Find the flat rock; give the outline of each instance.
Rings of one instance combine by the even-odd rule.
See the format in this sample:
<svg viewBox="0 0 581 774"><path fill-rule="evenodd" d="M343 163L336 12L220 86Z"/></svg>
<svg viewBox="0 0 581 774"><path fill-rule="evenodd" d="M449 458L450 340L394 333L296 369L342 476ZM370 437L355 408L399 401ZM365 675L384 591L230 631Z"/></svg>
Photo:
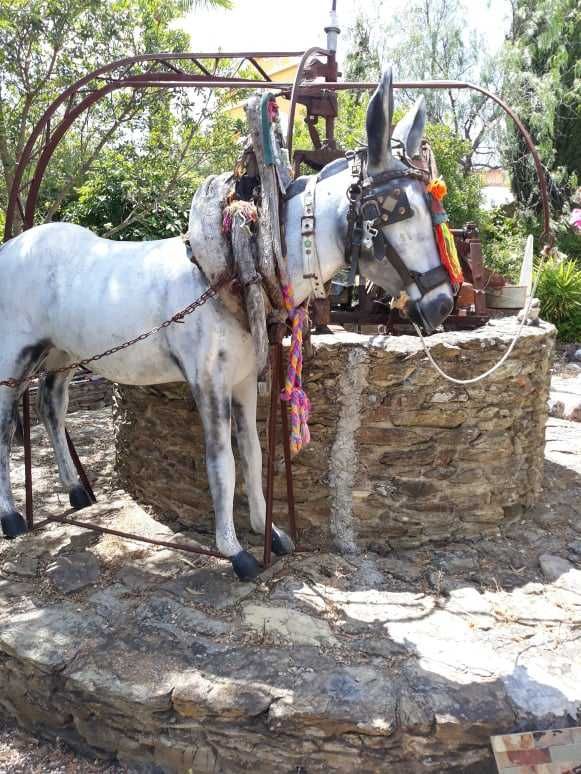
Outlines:
<svg viewBox="0 0 581 774"><path fill-rule="evenodd" d="M249 603L244 605L242 611L244 623L251 628L258 632L264 632L279 635L282 639L304 645L334 645L338 644L327 622L298 611L286 608Z"/></svg>
<svg viewBox="0 0 581 774"><path fill-rule="evenodd" d="M422 575L422 568L412 561L395 557L385 557L378 560L378 565L386 572L401 580L408 581L415 581Z"/></svg>
<svg viewBox="0 0 581 774"><path fill-rule="evenodd" d="M134 564L130 564L122 567L117 575L117 580L129 589L135 591L145 591L154 585L158 586L167 579L163 576L146 570L141 567Z"/></svg>
<svg viewBox="0 0 581 774"><path fill-rule="evenodd" d="M265 712L273 701L273 691L269 686L259 682L254 683L246 679L225 678L207 675L198 671L185 674L172 694L173 707L180 716L201 718L205 715L216 715L226 718L245 717L255 717Z"/></svg>
<svg viewBox="0 0 581 774"><path fill-rule="evenodd" d="M126 589L118 583L112 586L101 590L89 596L88 601L97 613L109 620L126 615L131 606L129 602L124 598L126 594Z"/></svg>
<svg viewBox="0 0 581 774"><path fill-rule="evenodd" d="M211 607L220 610L233 606L254 593L255 585L251 583L242 584L234 576L229 565L228 570L218 569L201 569L194 572L181 574L175 581L170 581L159 586L159 591L180 598L187 600L192 603Z"/></svg>
<svg viewBox="0 0 581 774"><path fill-rule="evenodd" d="M23 612L10 616L9 620L4 622L0 630L0 650L12 654L43 670L59 669L83 652L91 652L95 649L104 645L104 629L100 618L85 611L79 612L71 604L65 603L43 608L34 606Z"/></svg>
<svg viewBox="0 0 581 774"><path fill-rule="evenodd" d="M33 577L37 575L40 557L32 554L18 554L15 558L6 560L2 566L2 571L6 573L23 577Z"/></svg>
<svg viewBox="0 0 581 774"><path fill-rule="evenodd" d="M369 667L340 666L330 671L324 670L305 675L298 682L300 690L273 703L269 709L268 718L270 728L274 730L300 732L308 736L318 730L328 734L362 733L370 736L389 737L395 731L396 723L397 690L394 681Z"/></svg>
<svg viewBox="0 0 581 774"><path fill-rule="evenodd" d="M47 575L58 590L66 594L82 589L96 582L100 574L100 564L92 553L84 551L77 554L67 554L59 555L53 564L48 567Z"/></svg>
<svg viewBox="0 0 581 774"><path fill-rule="evenodd" d="M550 581L556 581L564 574L569 572L572 568L572 566L570 562L562 557L549 554L542 554L539 558L539 563L544 576Z"/></svg>
<svg viewBox="0 0 581 774"><path fill-rule="evenodd" d="M34 591L34 586L29 582L0 577L0 617L9 617L11 610L14 610L14 606L20 603L23 603L28 606L32 606L31 597Z"/></svg>
<svg viewBox="0 0 581 774"><path fill-rule="evenodd" d="M210 616L196 609L185 606L166 596L157 595L140 605L134 613L140 629L149 629L159 633L168 633L177 639L190 643L197 635L216 636L229 632L232 628L231 624Z"/></svg>

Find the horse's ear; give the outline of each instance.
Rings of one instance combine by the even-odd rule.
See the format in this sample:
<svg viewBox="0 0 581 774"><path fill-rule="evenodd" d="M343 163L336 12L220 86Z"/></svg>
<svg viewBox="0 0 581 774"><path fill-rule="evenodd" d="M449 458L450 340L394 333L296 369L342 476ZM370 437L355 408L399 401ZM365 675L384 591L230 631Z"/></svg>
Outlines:
<svg viewBox="0 0 581 774"><path fill-rule="evenodd" d="M406 154L411 158L417 155L420 149L421 141L423 136L426 120L426 113L425 100L423 95L418 98L413 106L398 123L393 131L393 138L401 141L405 149Z"/></svg>
<svg viewBox="0 0 581 774"><path fill-rule="evenodd" d="M391 159L390 139L391 135L391 122L393 114L393 94L391 65L384 70L378 86L371 99L367 108L366 125L368 148L368 174L373 175L386 169Z"/></svg>

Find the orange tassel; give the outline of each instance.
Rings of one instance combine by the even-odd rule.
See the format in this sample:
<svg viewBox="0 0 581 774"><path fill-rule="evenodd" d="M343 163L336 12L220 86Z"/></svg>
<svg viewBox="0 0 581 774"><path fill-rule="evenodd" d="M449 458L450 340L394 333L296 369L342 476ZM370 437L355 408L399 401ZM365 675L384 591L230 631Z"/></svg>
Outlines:
<svg viewBox="0 0 581 774"><path fill-rule="evenodd" d="M427 188L427 192L432 194L440 203L447 194L447 187L445 181L441 178L436 178L428 183Z"/></svg>

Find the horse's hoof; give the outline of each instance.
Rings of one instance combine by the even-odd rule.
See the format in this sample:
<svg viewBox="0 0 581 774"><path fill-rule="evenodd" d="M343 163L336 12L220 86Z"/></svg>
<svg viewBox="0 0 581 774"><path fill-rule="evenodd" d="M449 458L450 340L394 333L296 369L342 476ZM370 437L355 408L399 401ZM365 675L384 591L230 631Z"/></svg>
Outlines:
<svg viewBox="0 0 581 774"><path fill-rule="evenodd" d="M253 555L243 549L242 551L230 558L234 571L239 579L242 581L253 581L262 572L262 568Z"/></svg>
<svg viewBox="0 0 581 774"><path fill-rule="evenodd" d="M4 535L7 539L13 539L27 532L27 526L25 520L18 512L14 511L1 517L0 520L2 531Z"/></svg>
<svg viewBox="0 0 581 774"><path fill-rule="evenodd" d="M271 547L273 552L278 556L284 556L293 553L295 547L291 538L285 533L281 531L278 532L273 529L272 534Z"/></svg>
<svg viewBox="0 0 581 774"><path fill-rule="evenodd" d="M76 485L69 493L69 498L70 504L75 510L79 510L91 506L93 502L89 495L82 485Z"/></svg>

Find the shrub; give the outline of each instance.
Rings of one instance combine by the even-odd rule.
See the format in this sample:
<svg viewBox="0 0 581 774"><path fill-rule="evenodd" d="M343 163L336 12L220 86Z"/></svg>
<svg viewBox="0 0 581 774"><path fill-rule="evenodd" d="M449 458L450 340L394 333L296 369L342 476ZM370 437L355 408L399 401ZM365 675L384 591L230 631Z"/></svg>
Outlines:
<svg viewBox="0 0 581 774"><path fill-rule="evenodd" d="M483 219L481 227L481 236L483 243L484 266L504 276L514 284L518 281L524 254L524 249L527 233L523 219L520 213L510 214L507 208L501 207L489 212Z"/></svg>
<svg viewBox="0 0 581 774"><path fill-rule="evenodd" d="M581 270L575 261L567 259L560 261L551 257L545 264L540 275L537 287L536 294L541 303L541 317L557 326L559 340L566 342L581 341Z"/></svg>

